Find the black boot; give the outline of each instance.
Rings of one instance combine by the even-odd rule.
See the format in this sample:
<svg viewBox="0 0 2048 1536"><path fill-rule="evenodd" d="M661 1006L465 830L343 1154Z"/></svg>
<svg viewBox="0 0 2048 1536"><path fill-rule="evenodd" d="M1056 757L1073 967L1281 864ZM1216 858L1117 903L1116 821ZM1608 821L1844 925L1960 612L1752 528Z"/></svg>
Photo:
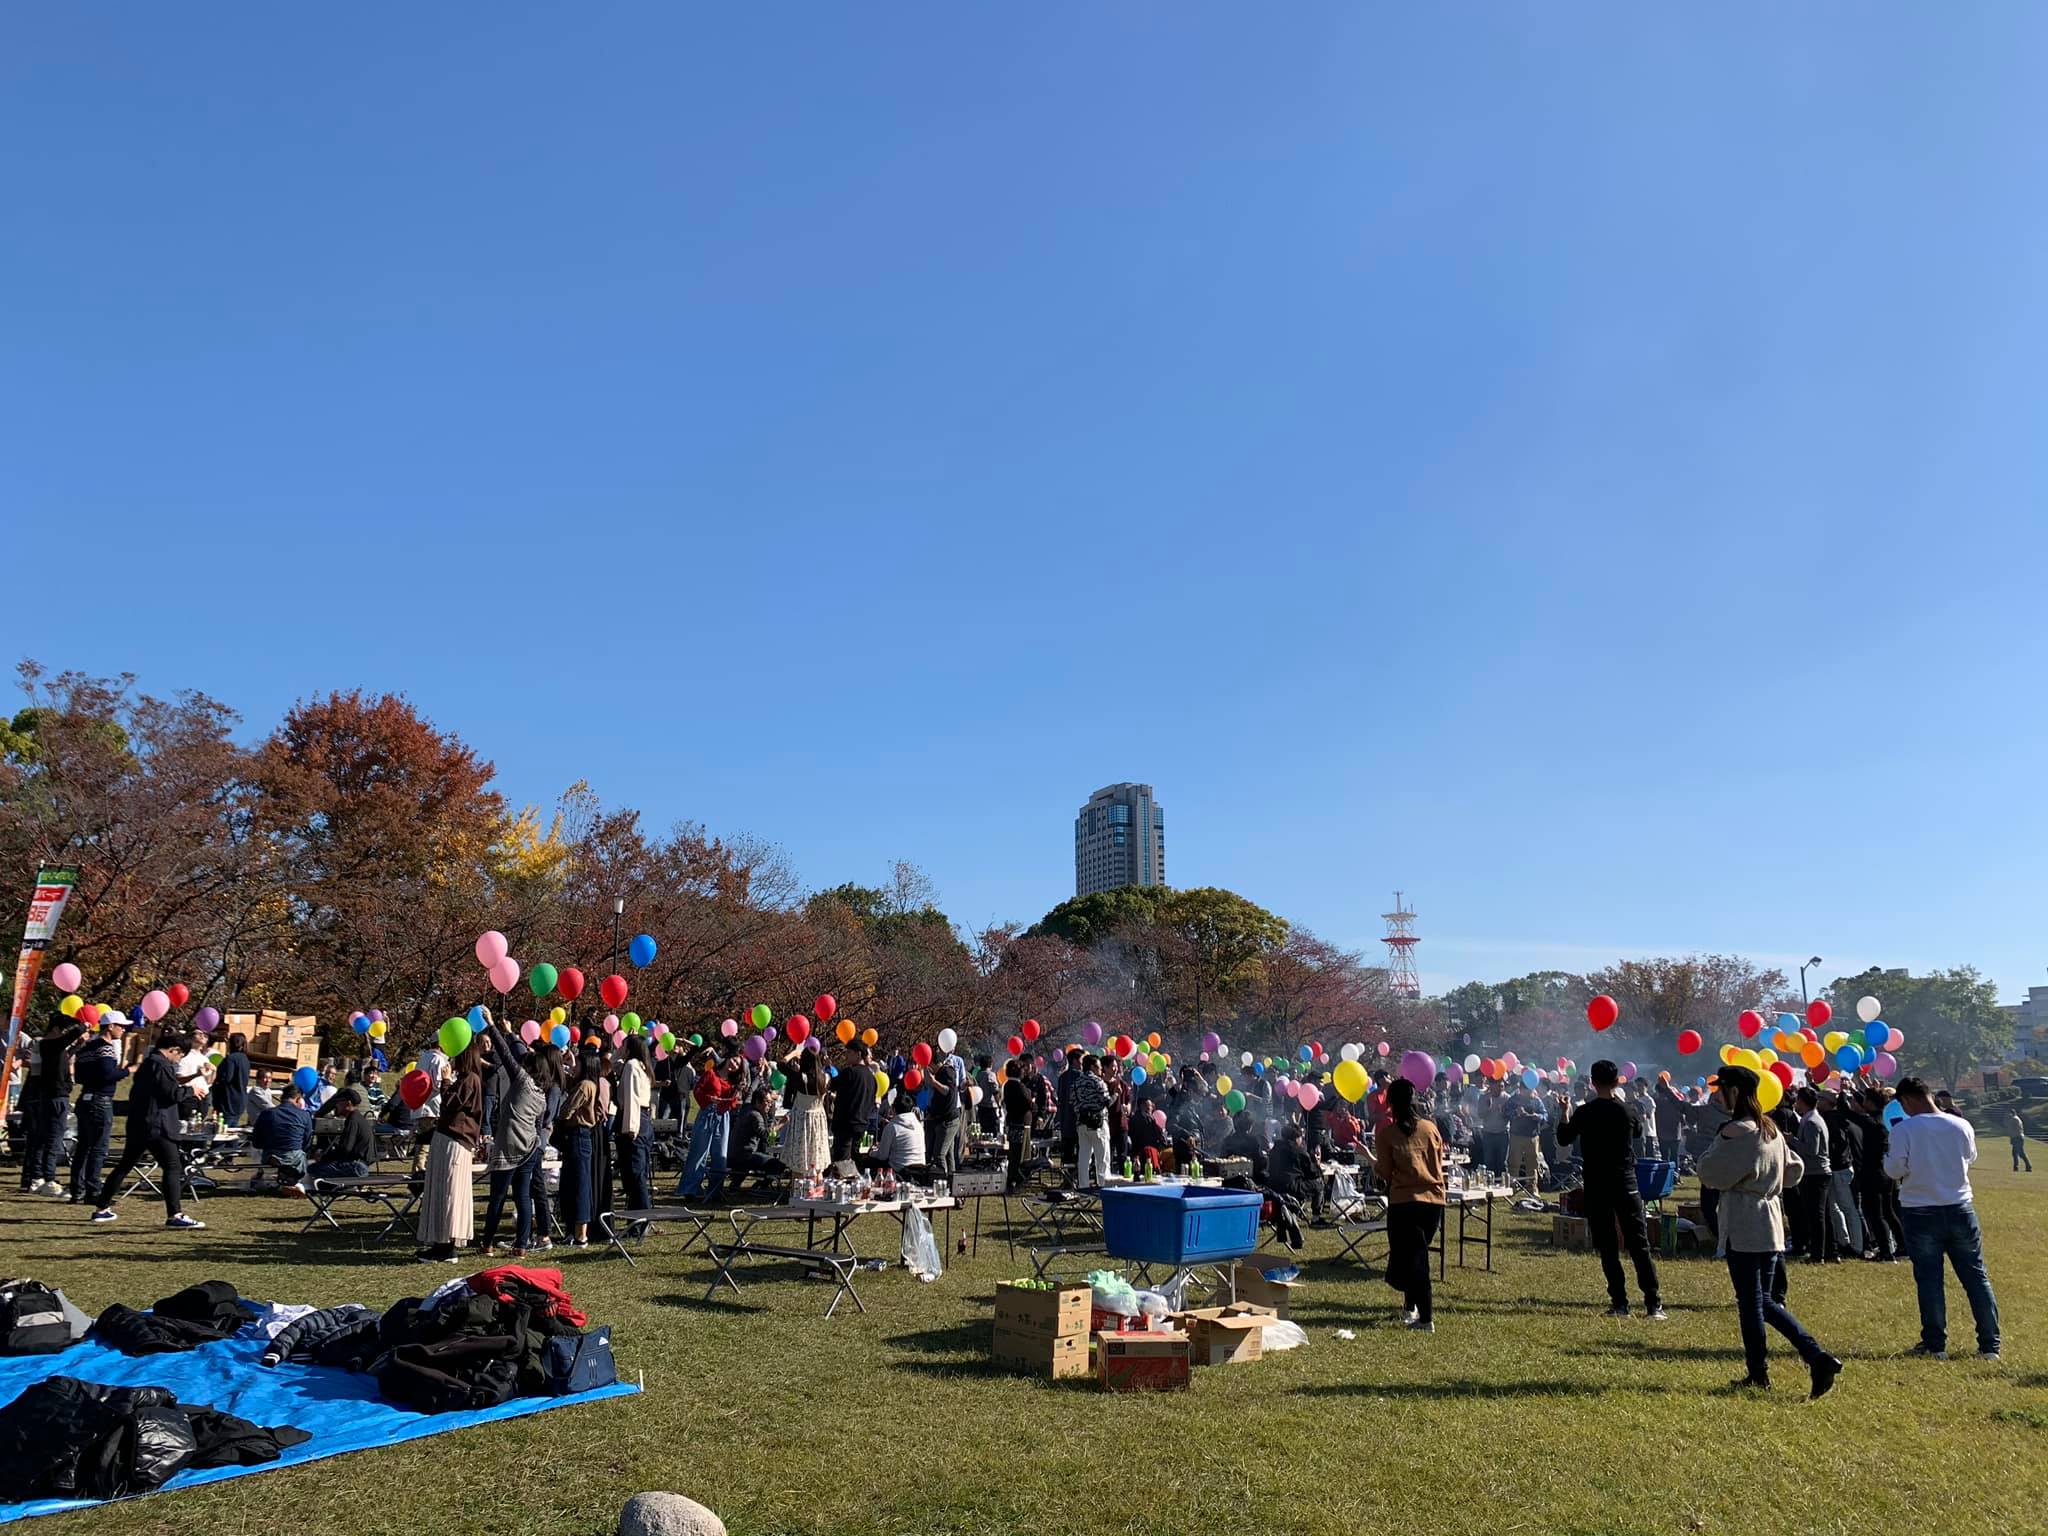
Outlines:
<svg viewBox="0 0 2048 1536"><path fill-rule="evenodd" d="M1843 1367L1843 1361L1824 1353L1808 1364L1812 1383L1810 1400L1816 1400L1825 1395L1833 1386Z"/></svg>

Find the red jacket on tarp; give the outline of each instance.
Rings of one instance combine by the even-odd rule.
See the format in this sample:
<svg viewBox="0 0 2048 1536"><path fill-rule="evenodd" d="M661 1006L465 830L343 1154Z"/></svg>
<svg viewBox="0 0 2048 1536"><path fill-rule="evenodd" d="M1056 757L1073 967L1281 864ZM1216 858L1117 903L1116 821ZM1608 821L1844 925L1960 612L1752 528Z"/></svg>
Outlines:
<svg viewBox="0 0 2048 1536"><path fill-rule="evenodd" d="M467 1283L473 1292L504 1302L530 1301L542 1313L575 1328L582 1328L587 1322L587 1314L577 1307L563 1285L562 1271L555 1269L534 1269L521 1266L500 1266L470 1276Z"/></svg>

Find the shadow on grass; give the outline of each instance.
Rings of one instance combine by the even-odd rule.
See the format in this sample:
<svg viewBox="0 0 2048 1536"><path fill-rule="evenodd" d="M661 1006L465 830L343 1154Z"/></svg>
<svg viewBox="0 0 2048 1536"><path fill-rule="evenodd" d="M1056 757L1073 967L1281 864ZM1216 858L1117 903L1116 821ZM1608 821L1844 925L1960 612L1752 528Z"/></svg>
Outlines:
<svg viewBox="0 0 2048 1536"><path fill-rule="evenodd" d="M964 1380L1009 1377L1028 1378L1030 1374L998 1362L985 1354L978 1357L939 1359L900 1359L889 1361L889 1368L898 1372L937 1379ZM1089 1378L1086 1384L1094 1386L1093 1378ZM1047 1379L1049 1385L1063 1385L1051 1381Z"/></svg>
<svg viewBox="0 0 2048 1536"><path fill-rule="evenodd" d="M1634 1384L1618 1388L1575 1380L1549 1379L1492 1380L1456 1379L1444 1381L1408 1382L1378 1382L1368 1381L1306 1385L1294 1389L1295 1395L1318 1397L1464 1398L1599 1397L1614 1391L1657 1394L1669 1390L1661 1386Z"/></svg>
<svg viewBox="0 0 2048 1536"><path fill-rule="evenodd" d="M916 1332L887 1336L883 1342L928 1354L947 1354L970 1353L986 1356L990 1342L992 1325L986 1319Z"/></svg>
<svg viewBox="0 0 2048 1536"><path fill-rule="evenodd" d="M743 1315L764 1313L772 1310L762 1305L732 1299L730 1292L709 1298L700 1293L654 1294L645 1298L646 1303L720 1315ZM848 1304L848 1311L855 1310Z"/></svg>

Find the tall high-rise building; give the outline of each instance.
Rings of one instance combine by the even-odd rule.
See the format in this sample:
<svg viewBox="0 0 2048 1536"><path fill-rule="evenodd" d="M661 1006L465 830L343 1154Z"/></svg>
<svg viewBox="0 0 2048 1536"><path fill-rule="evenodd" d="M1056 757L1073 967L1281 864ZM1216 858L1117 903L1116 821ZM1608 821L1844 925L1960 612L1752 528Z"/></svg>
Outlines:
<svg viewBox="0 0 2048 1536"><path fill-rule="evenodd" d="M1129 885L1164 886L1164 811L1156 802L1149 784L1119 783L1097 790L1080 810L1075 819L1075 895L1084 896Z"/></svg>

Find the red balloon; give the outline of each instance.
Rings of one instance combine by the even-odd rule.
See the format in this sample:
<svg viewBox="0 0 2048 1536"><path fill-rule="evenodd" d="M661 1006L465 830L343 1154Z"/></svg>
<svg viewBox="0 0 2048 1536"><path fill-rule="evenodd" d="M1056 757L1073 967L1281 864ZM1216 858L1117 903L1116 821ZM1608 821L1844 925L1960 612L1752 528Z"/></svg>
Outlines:
<svg viewBox="0 0 2048 1536"><path fill-rule="evenodd" d="M1780 1082L1783 1088L1790 1090L1793 1086L1793 1073L1789 1064L1782 1059L1768 1063L1768 1069Z"/></svg>
<svg viewBox="0 0 2048 1536"><path fill-rule="evenodd" d="M190 995L189 989L182 983L174 983L167 990L167 996L172 1007L177 1008L183 1007L189 999Z"/></svg>
<svg viewBox="0 0 2048 1536"><path fill-rule="evenodd" d="M408 1109L418 1110L431 1095L433 1083L428 1074L420 1069L402 1075L398 1086L400 1098Z"/></svg>
<svg viewBox="0 0 2048 1536"><path fill-rule="evenodd" d="M914 1093L919 1089L923 1082L923 1073L915 1066L905 1072L902 1081L902 1086L906 1091Z"/></svg>
<svg viewBox="0 0 2048 1536"><path fill-rule="evenodd" d="M1816 1044L1820 1043L1820 1036L1812 1026L1802 1027L1799 1032L1802 1037Z"/></svg>
<svg viewBox="0 0 2048 1536"><path fill-rule="evenodd" d="M1019 1037L1014 1035L1007 1040L1007 1053L1013 1057L1022 1055L1026 1043Z"/></svg>
<svg viewBox="0 0 2048 1536"><path fill-rule="evenodd" d="M605 977L600 983L600 997L606 1008L617 1009L625 1003L629 990L628 984L623 976L615 974Z"/></svg>
<svg viewBox="0 0 2048 1536"><path fill-rule="evenodd" d="M1592 1028L1598 1031L1607 1029L1617 1021L1619 1016L1619 1006L1615 999L1604 993L1591 998L1587 1006L1587 1017Z"/></svg>
<svg viewBox="0 0 2048 1536"><path fill-rule="evenodd" d="M1034 1019L1026 1019L1021 1028L1021 1034L1026 1041L1035 1041L1040 1037L1041 1029L1039 1022Z"/></svg>
<svg viewBox="0 0 2048 1536"><path fill-rule="evenodd" d="M931 1046L925 1042L919 1041L913 1045L911 1052L912 1060L920 1067L929 1066L933 1059L933 1052Z"/></svg>
<svg viewBox="0 0 2048 1536"><path fill-rule="evenodd" d="M1700 1049L1703 1043L1702 1037L1698 1031L1691 1029L1685 1029L1680 1032L1677 1038L1677 1048L1680 1053L1688 1055L1695 1053Z"/></svg>
<svg viewBox="0 0 2048 1536"><path fill-rule="evenodd" d="M1744 1038L1754 1038L1762 1028L1764 1021L1761 1013L1755 1010L1745 1009L1738 1016L1738 1027Z"/></svg>
<svg viewBox="0 0 2048 1536"><path fill-rule="evenodd" d="M98 1005L89 1003L81 1006L78 1012L77 1016L81 1023L90 1026L96 1024L100 1019L101 1011Z"/></svg>
<svg viewBox="0 0 2048 1536"><path fill-rule="evenodd" d="M564 999L573 1002L585 988L585 978L578 968L571 967L560 968L557 977L557 990Z"/></svg>
<svg viewBox="0 0 2048 1536"><path fill-rule="evenodd" d="M830 1022L837 1010L836 999L830 994L822 994L814 1001L814 1012L819 1022Z"/></svg>
<svg viewBox="0 0 2048 1536"><path fill-rule="evenodd" d="M1127 1058L1134 1052L1135 1044L1129 1036L1118 1036L1114 1044L1114 1049L1119 1058Z"/></svg>
<svg viewBox="0 0 2048 1536"><path fill-rule="evenodd" d="M802 1015L795 1015L786 1022L784 1032L791 1044L801 1046L811 1034L811 1023Z"/></svg>
<svg viewBox="0 0 2048 1536"><path fill-rule="evenodd" d="M1816 1030L1824 1028L1832 1018L1832 1007L1826 1000L1816 999L1810 1002L1806 1010L1806 1017L1810 1026Z"/></svg>

